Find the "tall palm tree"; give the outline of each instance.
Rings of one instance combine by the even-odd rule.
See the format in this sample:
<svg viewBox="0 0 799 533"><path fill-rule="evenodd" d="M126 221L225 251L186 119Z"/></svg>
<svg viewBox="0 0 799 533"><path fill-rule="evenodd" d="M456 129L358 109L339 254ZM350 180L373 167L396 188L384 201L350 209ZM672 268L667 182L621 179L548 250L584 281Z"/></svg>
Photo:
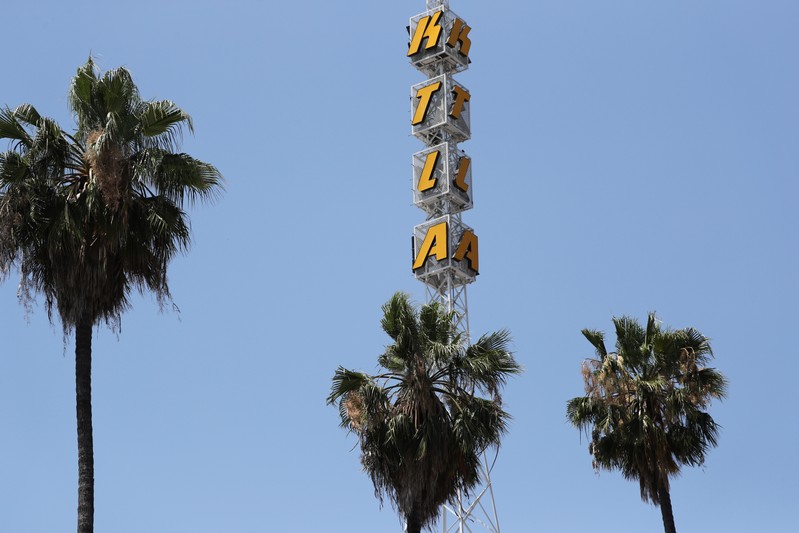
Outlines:
<svg viewBox="0 0 799 533"><path fill-rule="evenodd" d="M184 203L212 198L221 189L222 177L215 167L176 151L183 127L192 131L192 119L172 102L142 100L129 72L124 67L101 74L91 59L77 71L70 88L69 102L78 126L73 136L63 131L57 123L40 115L31 104L0 110L0 138L9 140L9 150L0 153L0 277L15 267L20 271L20 299L29 304L37 294L43 295L50 317L56 309L66 333L75 331L76 353L76 399L79 477L78 500L78 533L93 532L94 502L94 479L91 394L91 344L93 327L101 321L115 326L128 306L131 289L152 291L163 305L170 299L166 268L176 253L186 251L190 243L189 220L183 209Z"/></svg>
<svg viewBox="0 0 799 533"><path fill-rule="evenodd" d="M509 415L501 408L501 391L508 377L522 371L508 349L510 337L506 330L482 336L475 344L467 346L454 329L451 314L444 312L437 304L425 305L419 311L410 303L407 294L397 293L383 307L382 328L393 341L377 361L386 371L375 376L338 367L327 403L338 403L342 426L358 435L362 454L361 460L374 485L376 498L388 496L405 520L407 533L419 533L422 528L435 522L439 507L447 501L454 502L460 490L467 492L478 483L480 454L488 447L499 445L501 436L506 430Z"/></svg>
<svg viewBox="0 0 799 533"><path fill-rule="evenodd" d="M671 502L669 479L678 473L682 465L698 466L704 464L707 449L716 446L720 427L706 411L712 399L722 399L726 396L727 381L720 372L706 366L713 356L708 338L693 328L674 330L661 328L654 314L650 314L645 329L634 319L627 317L613 319L617 339L615 352L606 351L603 332L585 329L581 332L596 349L596 358L586 360L582 366L586 395L567 402L567 415L572 424L586 432L591 428L590 450L595 469L619 469L625 478L639 480L641 498L660 507L666 533L676 533Z"/></svg>

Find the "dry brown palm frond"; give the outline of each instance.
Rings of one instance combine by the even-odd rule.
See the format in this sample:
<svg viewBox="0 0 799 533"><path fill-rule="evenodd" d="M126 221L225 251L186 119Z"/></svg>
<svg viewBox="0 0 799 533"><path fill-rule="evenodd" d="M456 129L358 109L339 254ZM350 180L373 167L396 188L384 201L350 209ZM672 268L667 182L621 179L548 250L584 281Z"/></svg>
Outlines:
<svg viewBox="0 0 799 533"><path fill-rule="evenodd" d="M363 428L364 402L362 396L355 391L352 391L347 394L344 404L347 414L351 422L351 428L359 433Z"/></svg>
<svg viewBox="0 0 799 533"><path fill-rule="evenodd" d="M125 178L124 155L121 147L111 142L101 147L98 143L106 131L102 128L98 128L89 133L84 158L90 170L90 174L94 178L107 207L117 207L122 199L127 186Z"/></svg>
<svg viewBox="0 0 799 533"><path fill-rule="evenodd" d="M600 365L598 361L591 359L583 361L581 365L581 372L584 382L585 393L590 396L595 396L601 393L601 386L597 378L597 372Z"/></svg>

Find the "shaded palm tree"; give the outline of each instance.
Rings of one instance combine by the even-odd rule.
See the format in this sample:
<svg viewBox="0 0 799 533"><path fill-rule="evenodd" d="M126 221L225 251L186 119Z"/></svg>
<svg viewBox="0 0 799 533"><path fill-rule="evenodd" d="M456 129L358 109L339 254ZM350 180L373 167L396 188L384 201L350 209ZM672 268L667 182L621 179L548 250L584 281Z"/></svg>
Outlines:
<svg viewBox="0 0 799 533"><path fill-rule="evenodd" d="M66 333L75 331L76 353L76 397L79 471L78 532L93 532L94 486L91 393L91 347L93 327L101 321L115 326L128 306L131 289L152 291L162 304L170 300L166 268L176 253L186 251L190 243L189 220L182 207L187 202L209 199L221 189L222 177L215 167L176 151L183 127L192 130L191 118L171 101L143 101L128 71L122 68L100 73L91 59L77 71L70 87L69 100L78 128L71 136L54 121L41 116L31 104L0 110L0 138L9 140L9 150L0 153L0 277L15 267L20 271L20 297L27 305L39 294L43 295L50 317L56 309Z"/></svg>
<svg viewBox="0 0 799 533"><path fill-rule="evenodd" d="M434 524L440 506L447 502L455 502L459 491L468 492L479 480L478 466L481 454L488 446L498 446L510 416L501 408L501 391L508 377L522 371L507 348L511 338L506 330L484 336L468 347L454 329L451 314L442 311L438 304L424 305L417 311L404 293L397 293L383 307L382 328L394 341L377 360L385 372L375 375L339 368L335 373L328 404L338 402L342 426L359 436L362 464L374 484L375 494L382 502L387 495L405 520L407 533L419 533L423 527Z"/></svg>
<svg viewBox="0 0 799 533"><path fill-rule="evenodd" d="M592 431L589 448L595 469L620 470L626 479L639 480L641 498L660 507L666 533L676 533L671 502L669 479L677 475L682 465L698 466L703 464L708 449L717 445L719 426L706 411L712 399L722 399L726 394L727 381L717 369L706 367L712 357L709 339L693 328L674 330L661 328L654 314L650 314L645 329L634 318L613 318L617 339L615 352L607 352L602 332L585 329L581 332L595 348L597 357L585 361L582 366L586 395L571 399L567 405L567 418L578 428Z"/></svg>

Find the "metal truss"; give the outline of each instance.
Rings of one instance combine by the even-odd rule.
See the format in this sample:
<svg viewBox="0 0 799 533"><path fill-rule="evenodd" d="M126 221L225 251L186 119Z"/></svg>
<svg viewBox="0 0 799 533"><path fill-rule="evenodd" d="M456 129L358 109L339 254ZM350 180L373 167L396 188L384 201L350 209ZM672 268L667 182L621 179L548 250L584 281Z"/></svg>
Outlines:
<svg viewBox="0 0 799 533"><path fill-rule="evenodd" d="M473 533L477 531L487 531L491 533L500 533L498 517L490 473L493 463L497 459L495 455L490 467L486 453L484 451L481 466L481 484L478 491L471 495L460 494L458 509L445 504L442 513L442 533ZM448 518L453 518L453 523L448 522Z"/></svg>
<svg viewBox="0 0 799 533"><path fill-rule="evenodd" d="M458 331L467 343L469 339L469 328L466 286L453 283L452 276L447 276L441 286L435 287L426 284L426 294L428 303L438 302L449 312L453 313L453 323Z"/></svg>
<svg viewBox="0 0 799 533"><path fill-rule="evenodd" d="M442 7L447 8L449 7L449 0L426 0L426 6L428 10L431 10Z"/></svg>

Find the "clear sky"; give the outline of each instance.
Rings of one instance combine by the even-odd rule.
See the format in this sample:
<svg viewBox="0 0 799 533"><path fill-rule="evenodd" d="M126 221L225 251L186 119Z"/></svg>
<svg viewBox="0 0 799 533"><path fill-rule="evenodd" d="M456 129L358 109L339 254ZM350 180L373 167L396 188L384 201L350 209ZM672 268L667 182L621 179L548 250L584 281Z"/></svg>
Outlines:
<svg viewBox="0 0 799 533"><path fill-rule="evenodd" d="M729 399L710 410L724 432L702 469L686 469L671 487L678 530L710 533L795 532L799 427L795 401L799 352L793 339L799 314L799 209L799 4L794 0L518 0L496 1L452 0L451 7L472 26L472 68L457 77L471 92L472 139L462 145L472 158L476 208L463 216L480 237L481 275L468 292L473 334L509 327L525 374L509 383L504 399L514 419L493 474L503 532L630 533L662 530L659 510L640 501L637 484L612 473L594 474L585 438L566 423L565 401L582 393L579 363L593 353L580 328L611 329L611 316L657 313L668 326L697 328L712 339L716 366L731 380ZM405 59L407 19L424 10L424 1L148 1L131 3L39 1L4 3L0 104L30 103L71 129L65 94L76 68L92 53L102 68L129 67L145 98L172 98L195 118L196 136L185 138L184 151L217 165L227 177L227 192L217 204L192 209L194 247L171 266L170 282L180 313L160 313L151 296L136 297L118 335L102 327L95 333L93 381L97 531L119 533L359 532L402 531L390 505L381 510L359 462L355 438L338 428L337 411L323 403L338 364L371 371L388 340L379 328L380 306L398 289L425 298L410 270L409 237L424 214L411 204L411 155L423 146L410 135L409 87L425 79ZM40 304L27 317L16 301L16 273L0 289L0 532L49 533L74 529L77 493L73 338L65 341Z"/></svg>

